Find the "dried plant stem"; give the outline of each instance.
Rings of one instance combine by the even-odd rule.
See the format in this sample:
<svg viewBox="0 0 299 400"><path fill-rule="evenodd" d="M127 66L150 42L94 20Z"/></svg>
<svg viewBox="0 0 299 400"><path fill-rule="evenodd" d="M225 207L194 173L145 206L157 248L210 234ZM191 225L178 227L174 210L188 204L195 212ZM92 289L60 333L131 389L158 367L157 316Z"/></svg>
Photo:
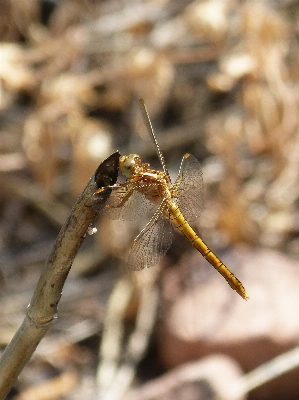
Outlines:
<svg viewBox="0 0 299 400"><path fill-rule="evenodd" d="M153 284L147 285L142 288L139 308L137 316L135 328L130 337L126 346L126 351L122 364L120 360L122 356L122 352L119 347L112 360L108 350L111 350L111 346L119 346L120 336L123 330L120 326L121 322L116 322L117 328L113 324L120 315L119 311L124 311L129 301L129 294L132 293L132 284L127 281L120 281L117 288L117 293L114 294L114 300L111 306L110 311L111 315L107 319L105 341L103 337L101 353L103 357L99 368L98 381L99 388L98 399L105 400L121 400L129 388L135 375L136 368L147 348L149 340L156 318L159 296L157 287ZM117 306L116 309L112 306L116 304L117 299L125 305L123 307ZM119 299L119 294L125 294L124 299ZM109 338L111 334L114 338L114 344ZM104 381L104 378L109 378L109 380Z"/></svg>
<svg viewBox="0 0 299 400"><path fill-rule="evenodd" d="M106 317L104 323L103 331L99 355L100 362L97 374L97 384L101 391L101 393L105 393L113 383L117 372L118 366L122 353L122 343L124 334L123 323L125 313L130 301L134 289L131 281L124 277L121 277L115 286L109 298Z"/></svg>
<svg viewBox="0 0 299 400"><path fill-rule="evenodd" d="M56 315L58 305L63 287L74 259L85 237L88 228L94 221L96 213L92 207L92 200L94 192L100 187L115 183L117 176L119 154L117 151L101 164L76 202L66 222L61 229L51 253L44 268L31 301L28 307L27 314L21 326L10 343L7 346L0 360L0 399L4 399L8 393L23 368L32 355L40 341L48 330ZM105 201L105 193L102 200Z"/></svg>
<svg viewBox="0 0 299 400"><path fill-rule="evenodd" d="M287 372L299 367L299 347L296 347L274 358L259 366L250 372L246 374L235 383L232 388L232 394L224 400L235 400L247 394L254 389L261 386L266 383Z"/></svg>

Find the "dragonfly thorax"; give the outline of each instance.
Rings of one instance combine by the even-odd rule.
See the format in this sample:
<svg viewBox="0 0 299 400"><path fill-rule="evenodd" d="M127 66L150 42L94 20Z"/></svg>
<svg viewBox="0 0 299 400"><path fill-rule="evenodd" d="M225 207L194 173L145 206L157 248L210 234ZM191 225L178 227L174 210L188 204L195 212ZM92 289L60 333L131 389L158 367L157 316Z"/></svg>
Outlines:
<svg viewBox="0 0 299 400"><path fill-rule="evenodd" d="M163 198L171 198L170 187L170 183L165 173L153 170L147 169L141 174L139 179L137 179L132 183L135 188L140 192L149 200L152 202L159 204Z"/></svg>
<svg viewBox="0 0 299 400"><path fill-rule="evenodd" d="M170 190L171 183L167 175L163 172L150 169L148 163L141 163L141 157L135 154L132 154L120 157L119 166L120 172L127 178L126 187L132 191L136 190L144 195L150 202L159 203L164 197L171 197Z"/></svg>

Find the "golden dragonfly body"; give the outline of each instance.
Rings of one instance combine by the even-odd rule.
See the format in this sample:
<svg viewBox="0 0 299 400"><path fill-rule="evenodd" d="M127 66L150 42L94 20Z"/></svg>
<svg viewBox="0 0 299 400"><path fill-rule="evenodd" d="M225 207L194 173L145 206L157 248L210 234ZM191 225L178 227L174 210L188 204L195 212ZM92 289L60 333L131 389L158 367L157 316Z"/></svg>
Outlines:
<svg viewBox="0 0 299 400"><path fill-rule="evenodd" d="M119 168L121 173L128 179L124 182L111 187L112 192L105 206L99 210L102 214L114 219L122 219L131 220L139 218L147 211L153 209L156 205L156 210L148 223L135 239L132 245L128 258L128 267L133 270L140 270L146 267L150 267L158 263L161 257L166 253L172 242L172 225L182 232L191 243L203 256L226 280L231 287L243 298L247 300L249 297L243 285L215 254L207 246L191 227L188 221L195 221L199 216L203 206L203 182L200 164L195 157L189 154L185 154L182 160L178 176L174 184L172 184L161 152L153 131L143 100L140 101L147 126L154 140L163 169L163 172L150 169L150 164L142 163L139 156L135 154L120 157ZM97 210L96 199L103 189L99 189L95 194L95 200L94 205Z"/></svg>

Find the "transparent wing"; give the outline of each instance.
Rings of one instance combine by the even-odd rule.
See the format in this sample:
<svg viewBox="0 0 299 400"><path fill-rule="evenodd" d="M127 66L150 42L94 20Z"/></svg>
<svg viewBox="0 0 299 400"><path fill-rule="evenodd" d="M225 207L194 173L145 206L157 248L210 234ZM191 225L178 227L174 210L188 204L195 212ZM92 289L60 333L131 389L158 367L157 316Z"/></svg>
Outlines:
<svg viewBox="0 0 299 400"><path fill-rule="evenodd" d="M166 253L172 242L172 235L173 235L171 222L164 216L159 208L150 221L137 237L134 241L128 257L128 267L132 270L140 270L146 267L150 267L156 265L159 261Z"/></svg>
<svg viewBox="0 0 299 400"><path fill-rule="evenodd" d="M108 200L103 207L98 209L95 207L99 213L99 214L115 220L119 219L124 220L136 220L141 217L145 215L148 211L154 211L157 205L146 199L144 195L136 190L130 189L126 186L119 185L119 186L113 188L110 196ZM97 196L97 192L94 196L94 202L96 202Z"/></svg>
<svg viewBox="0 0 299 400"><path fill-rule="evenodd" d="M175 202L179 207L184 216L187 220L192 221L196 220L200 215L203 208L203 181L202 170L200 164L197 159L193 156L189 154L185 154L182 160L178 176L175 182L174 187L176 195Z"/></svg>

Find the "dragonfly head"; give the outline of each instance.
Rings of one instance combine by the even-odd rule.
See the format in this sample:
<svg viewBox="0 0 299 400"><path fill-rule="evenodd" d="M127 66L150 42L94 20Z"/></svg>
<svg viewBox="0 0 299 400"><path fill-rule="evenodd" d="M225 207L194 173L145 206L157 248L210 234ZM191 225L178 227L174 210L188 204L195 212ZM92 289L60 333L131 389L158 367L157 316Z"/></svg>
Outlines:
<svg viewBox="0 0 299 400"><path fill-rule="evenodd" d="M136 154L131 154L128 156L124 156L120 157L119 164L120 171L126 178L130 178L134 172L135 167L141 164L141 160L139 156Z"/></svg>

